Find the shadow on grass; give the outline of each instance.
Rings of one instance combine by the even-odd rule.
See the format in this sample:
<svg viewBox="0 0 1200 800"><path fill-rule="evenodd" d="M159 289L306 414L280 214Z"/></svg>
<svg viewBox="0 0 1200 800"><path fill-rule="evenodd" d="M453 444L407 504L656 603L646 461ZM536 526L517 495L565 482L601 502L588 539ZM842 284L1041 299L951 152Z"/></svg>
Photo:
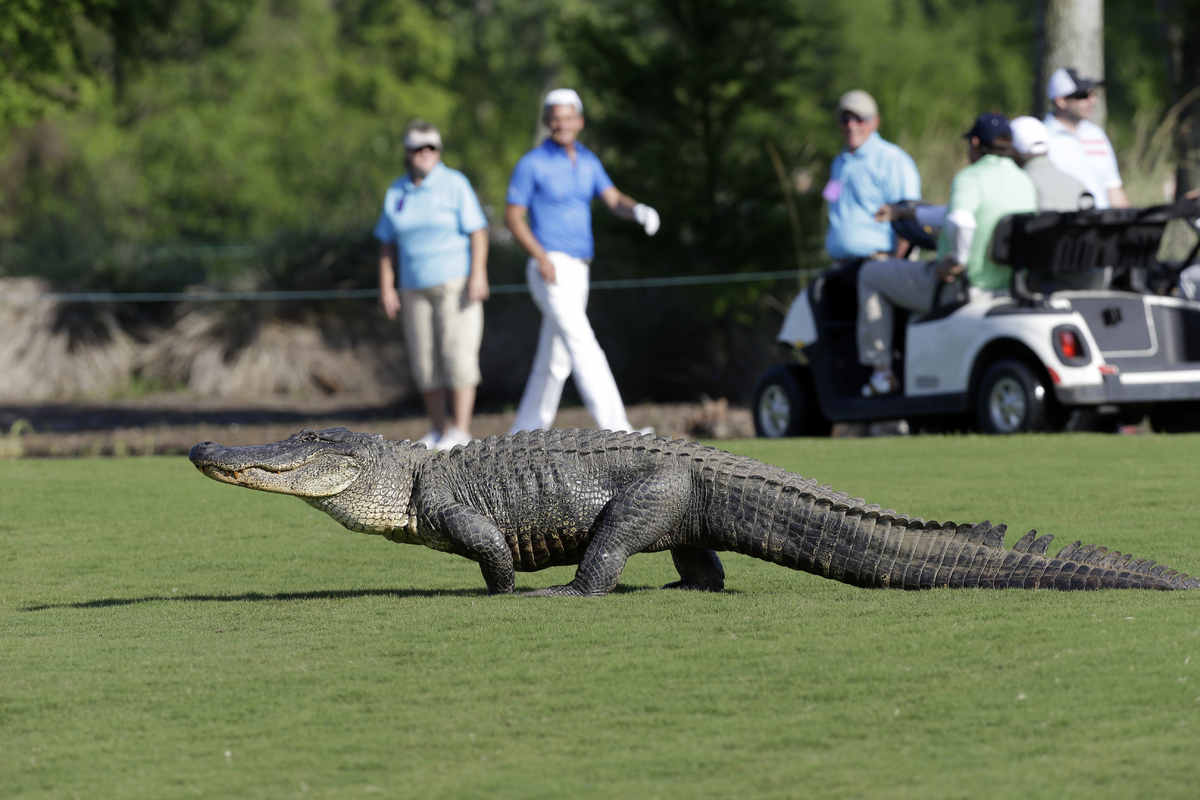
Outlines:
<svg viewBox="0 0 1200 800"><path fill-rule="evenodd" d="M343 600L370 597L393 597L397 599L432 597L466 597L487 596L486 588L472 589L449 589L443 590L411 589L318 590L302 592L219 594L157 595L129 598L106 598L68 603L42 604L20 607L19 611L30 612L64 609L99 609L159 602L190 602L194 603L217 602L283 602L321 600ZM613 595L659 589L652 586L622 586L613 589ZM524 590L519 588L517 594Z"/></svg>
<svg viewBox="0 0 1200 800"><path fill-rule="evenodd" d="M58 609L83 609L108 608L157 602L257 602L266 601L275 602L354 599L368 597L391 596L399 599L415 597L459 596L486 596L486 589L474 589L429 590L407 589L314 590L316 591L269 593L251 592L224 595L220 594L160 595L129 598L107 598L69 603L32 605L19 609L28 612Z"/></svg>

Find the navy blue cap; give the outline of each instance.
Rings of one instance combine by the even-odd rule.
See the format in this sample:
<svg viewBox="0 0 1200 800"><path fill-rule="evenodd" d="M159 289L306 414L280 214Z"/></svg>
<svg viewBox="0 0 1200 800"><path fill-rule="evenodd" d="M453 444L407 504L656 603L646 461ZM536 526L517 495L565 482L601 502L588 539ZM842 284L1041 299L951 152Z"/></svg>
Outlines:
<svg viewBox="0 0 1200 800"><path fill-rule="evenodd" d="M994 145L997 138L1003 138L1012 139L1012 132L1008 119L1004 115L993 112L984 112L977 117L971 129L964 134L964 138L978 137L983 145L989 146Z"/></svg>

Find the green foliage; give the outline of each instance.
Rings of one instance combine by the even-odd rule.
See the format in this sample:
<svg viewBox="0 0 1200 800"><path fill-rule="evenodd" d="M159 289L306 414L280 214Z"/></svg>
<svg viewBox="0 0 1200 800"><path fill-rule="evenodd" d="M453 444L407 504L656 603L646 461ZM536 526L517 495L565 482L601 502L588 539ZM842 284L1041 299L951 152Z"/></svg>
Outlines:
<svg viewBox="0 0 1200 800"><path fill-rule="evenodd" d="M653 241L601 212L596 218L607 274L683 273L809 265L820 257L821 185L840 142L830 112L839 93L858 85L877 95L883 112L883 134L912 152L922 172L927 198L940 201L962 159L960 133L983 108L1020 114L1032 105L1038 3L1033 0L878 0L838 5L808 0L649 0L489 0L67 0L6 0L0 27L0 273L40 273L63 285L137 288L228 277L202 254L167 265L152 254L194 246L244 246L315 237L359 237L371 229L384 187L403 169L400 132L417 115L444 128L447 163L467 173L498 228L511 166L536 140L540 98L555 85L576 85L585 98L589 126L583 138L600 151L619 187L661 209L665 226ZM1130 172L1165 173L1139 154L1181 85L1163 57L1163 32L1186 41L1195 0L1164 0L1147 9L1108 3L1109 93L1111 127L1120 152L1133 152Z"/></svg>
<svg viewBox="0 0 1200 800"><path fill-rule="evenodd" d="M537 142L542 98L549 89L574 82L575 76L559 40L566 20L589 4L580 0L494 0L484 3L471 0L437 3L439 14L449 27L455 50L451 83L458 99L455 108L446 122L447 160L470 177L495 226L501 226L507 183L517 159Z"/></svg>
<svg viewBox="0 0 1200 800"><path fill-rule="evenodd" d="M37 119L48 107L56 105L75 105L91 87L78 30L83 20L84 10L93 4L85 0L6 0L0 14L0 124L28 124Z"/></svg>
<svg viewBox="0 0 1200 800"><path fill-rule="evenodd" d="M996 110L1013 116L1030 112L1036 54L1035 24L1038 3L1028 0L1017 2L993 2L974 0L966 4L939 0L869 0L837 6L842 17L836 34L839 38L838 82L831 92L833 97L852 88L863 88L875 95L880 107L882 136L903 146L919 164L924 197L932 202L946 202L953 174L967 163L961 137L979 112Z"/></svg>
<svg viewBox="0 0 1200 800"><path fill-rule="evenodd" d="M825 33L831 22L826 4L772 0L705 2L637 2L618 0L580 15L567 27L565 41L580 78L601 155L618 185L659 208L666 224L652 243L637 242L645 272L660 272L665 256L687 265L687 272L717 272L778 268L789 261L790 224L800 222L802 244L812 246L818 228L816 203L810 197L801 216L790 220L784 198L787 176L780 176L772 159L772 149L787 165L814 154L811 145L794 133L821 118L821 97L805 89L832 79L831 50ZM610 235L641 236L627 227Z"/></svg>
<svg viewBox="0 0 1200 800"><path fill-rule="evenodd" d="M182 458L0 461L0 637L0 767L3 797L343 797L357 795L452 797L987 797L1191 797L1200 774L1194 755L1200 658L1195 593L860 590L733 554L725 557L730 591L718 595L658 591L673 575L668 554L633 557L618 592L599 601L485 597L476 566L462 558L348 532L294 498L245 491L207 481ZM1059 535L1054 546L1078 538L1157 558L1193 573L1200 565L1193 528L1195 436L1059 436L739 442L731 446L894 508L945 518L1010 522ZM568 567L518 576L522 590L570 579Z"/></svg>
<svg viewBox="0 0 1200 800"><path fill-rule="evenodd" d="M53 120L17 139L9 160L23 170L21 186L34 189L33 203L13 203L12 237L43 253L53 242L89 241L92 247L71 249L77 258L66 260L65 274L93 272L109 281L156 280L145 272L145 259L122 257L116 243L233 243L274 240L286 232L333 234L370 229L382 190L402 163L401 130L406 119L419 113L436 120L447 116L451 94L440 86L450 78L450 40L426 11L416 3L395 4L396 15L346 3L335 10L321 1L251 4L241 18L229 12L195 41L195 63L163 63L128 87L121 102ZM48 139L63 144L47 156Z"/></svg>

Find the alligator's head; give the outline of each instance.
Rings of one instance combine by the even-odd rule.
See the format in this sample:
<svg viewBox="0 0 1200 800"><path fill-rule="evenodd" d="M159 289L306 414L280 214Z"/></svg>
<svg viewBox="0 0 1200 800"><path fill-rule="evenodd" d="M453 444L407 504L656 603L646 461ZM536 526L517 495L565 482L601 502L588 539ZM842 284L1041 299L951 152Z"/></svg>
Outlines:
<svg viewBox="0 0 1200 800"><path fill-rule="evenodd" d="M189 458L205 475L218 481L257 490L293 495L324 511L351 530L373 533L398 532L411 526L410 501L416 463L431 454L423 447L407 442L391 442L378 435L353 432L342 427L318 431L301 431L280 442L253 446L225 447L213 442L198 443L190 451Z"/></svg>

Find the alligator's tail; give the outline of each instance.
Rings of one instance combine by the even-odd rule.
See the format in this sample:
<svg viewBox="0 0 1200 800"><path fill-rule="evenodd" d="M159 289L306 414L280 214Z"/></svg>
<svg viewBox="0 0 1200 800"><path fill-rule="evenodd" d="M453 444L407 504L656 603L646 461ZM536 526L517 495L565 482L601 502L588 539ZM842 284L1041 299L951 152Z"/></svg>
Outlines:
<svg viewBox="0 0 1200 800"><path fill-rule="evenodd" d="M783 522L788 529L768 538L761 551L748 554L859 586L916 589L943 587L1011 588L1075 590L1119 588L1168 589L1200 589L1200 580L1157 563L1100 547L1073 542L1051 557L1046 553L1053 536L1029 531L1010 549L1004 546L1005 526L983 522L972 525L926 521L868 507L845 506L815 497L813 506L803 519Z"/></svg>

